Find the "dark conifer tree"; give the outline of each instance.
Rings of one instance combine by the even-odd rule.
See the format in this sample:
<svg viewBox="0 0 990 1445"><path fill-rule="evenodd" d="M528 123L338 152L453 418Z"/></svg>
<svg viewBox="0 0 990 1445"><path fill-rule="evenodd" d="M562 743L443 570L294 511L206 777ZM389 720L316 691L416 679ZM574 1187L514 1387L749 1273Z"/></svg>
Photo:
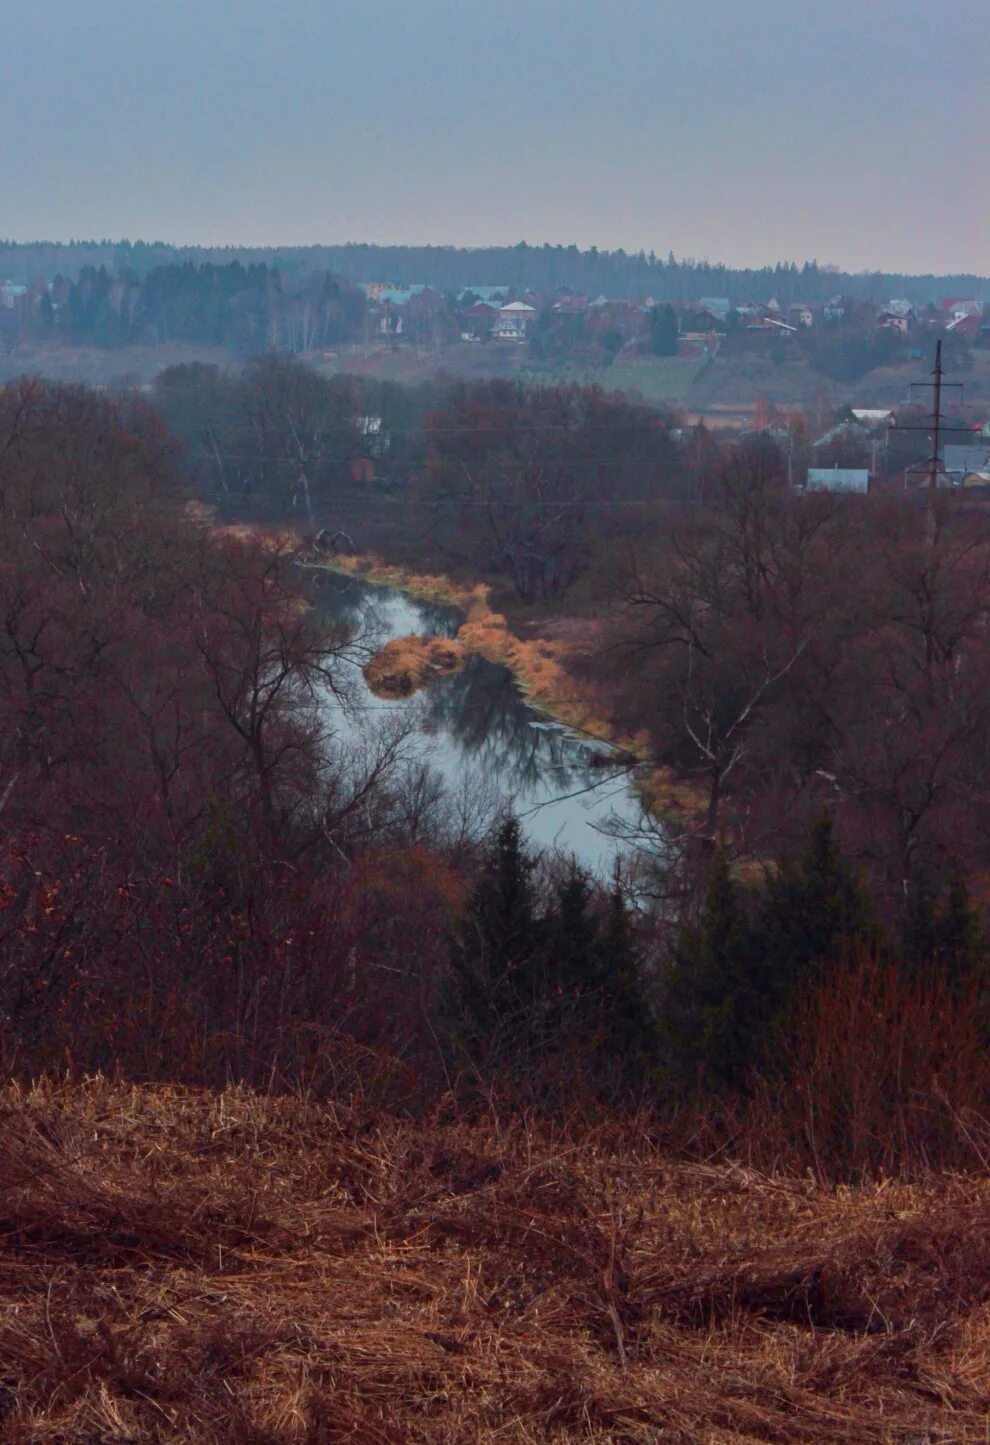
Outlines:
<svg viewBox="0 0 990 1445"><path fill-rule="evenodd" d="M610 892L595 944L595 956L602 1041L612 1073L626 1086L641 1087L655 1070L657 1053L656 1025L644 985L641 953L637 943L628 905L621 883L617 877Z"/></svg>
<svg viewBox="0 0 990 1445"><path fill-rule="evenodd" d="M519 821L508 813L496 828L463 921L453 940L449 972L442 1000L442 1010L462 1046L473 1055L483 1050L486 1040L510 1019L519 1019L534 993L534 979L540 970L540 928L536 917L532 876L534 863L523 846Z"/></svg>
<svg viewBox="0 0 990 1445"><path fill-rule="evenodd" d="M919 974L932 965L937 948L937 932L938 924L934 897L927 879L918 877L909 880L900 929L901 959L904 969L910 973Z"/></svg>
<svg viewBox="0 0 990 1445"><path fill-rule="evenodd" d="M797 859L785 859L768 875L759 920L768 1004L772 1017L781 1020L800 991L814 980L821 966L840 962L858 948L877 948L883 942L868 890L840 847L829 812L822 812L809 828L803 850Z"/></svg>
<svg viewBox="0 0 990 1445"><path fill-rule="evenodd" d="M588 875L573 861L557 886L554 904L546 920L547 988L551 991L574 998L595 990L599 984L599 959L597 955L598 925L592 911L593 890Z"/></svg>
<svg viewBox="0 0 990 1445"><path fill-rule="evenodd" d="M679 331L677 317L671 305L668 303L653 309L650 319L652 348L655 355L662 356L675 356L677 352Z"/></svg>
<svg viewBox="0 0 990 1445"><path fill-rule="evenodd" d="M960 871L955 871L950 880L945 901L936 918L934 933L934 958L937 966L956 985L964 985L977 979L985 972L987 959L986 941L978 915L971 903L965 879Z"/></svg>
<svg viewBox="0 0 990 1445"><path fill-rule="evenodd" d="M675 946L663 1025L682 1082L731 1088L739 1087L759 1053L764 1034L767 1014L762 970L752 923L723 849L717 849L713 859L699 922L683 927Z"/></svg>

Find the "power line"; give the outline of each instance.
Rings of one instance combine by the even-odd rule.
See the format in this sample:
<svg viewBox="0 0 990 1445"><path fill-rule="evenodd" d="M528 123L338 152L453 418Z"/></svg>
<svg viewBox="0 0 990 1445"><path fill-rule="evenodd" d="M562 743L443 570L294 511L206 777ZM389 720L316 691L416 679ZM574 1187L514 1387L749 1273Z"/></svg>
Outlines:
<svg viewBox="0 0 990 1445"><path fill-rule="evenodd" d="M509 507L595 510L628 507L654 508L673 507L690 507L700 505L700 499L691 498L679 499L612 499L590 498L586 500L500 499L491 501L481 498L437 499L411 497L392 499L385 498L347 499L367 501L380 506L424 508L435 511L446 509L455 510L465 507L477 507L495 511ZM260 491L253 489L240 495L242 499L275 499L286 500L289 489ZM341 511L343 508L339 499L330 499L325 509ZM238 494L230 493L233 498L238 499Z"/></svg>
<svg viewBox="0 0 990 1445"><path fill-rule="evenodd" d="M259 453L226 453L221 460L232 464L256 462L304 473L307 467L323 467L329 465L347 466L351 464L376 459L353 453L339 455L325 454L302 461L297 458ZM593 471L609 469L636 467L645 470L642 458L633 463L621 458L592 459L583 460L582 465ZM216 457L204 451L198 458L216 467ZM659 467L664 464L659 458L655 465ZM387 479L379 477L372 480L383 481Z"/></svg>
<svg viewBox="0 0 990 1445"><path fill-rule="evenodd" d="M482 426L470 423L447 427L433 427L421 424L412 425L396 424L389 428L383 421L382 431L404 438L411 435L425 435L431 437L455 436L468 434L513 437L520 433L563 432L573 434L576 438L588 431L623 431L642 435L629 421L616 421L570 423L566 422L520 423L508 420L504 426ZM658 423L641 421L642 429L652 438L659 436L669 437L669 431L661 420L661 414L657 411ZM355 434L366 437L379 433L362 431L360 427L353 427ZM352 426L352 422L344 421L341 426Z"/></svg>

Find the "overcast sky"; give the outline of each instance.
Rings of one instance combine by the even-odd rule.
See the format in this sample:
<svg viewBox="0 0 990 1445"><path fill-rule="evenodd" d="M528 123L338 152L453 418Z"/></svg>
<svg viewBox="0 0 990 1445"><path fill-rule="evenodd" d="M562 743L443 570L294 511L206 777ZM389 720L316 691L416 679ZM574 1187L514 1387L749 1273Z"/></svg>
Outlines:
<svg viewBox="0 0 990 1445"><path fill-rule="evenodd" d="M122 237L208 243L278 244L353 241L468 244L571 242L746 264L812 258L850 268L990 272L990 192L986 160L990 115L990 0L575 0L38 0L6 2L0 57L0 235L12 239Z"/></svg>

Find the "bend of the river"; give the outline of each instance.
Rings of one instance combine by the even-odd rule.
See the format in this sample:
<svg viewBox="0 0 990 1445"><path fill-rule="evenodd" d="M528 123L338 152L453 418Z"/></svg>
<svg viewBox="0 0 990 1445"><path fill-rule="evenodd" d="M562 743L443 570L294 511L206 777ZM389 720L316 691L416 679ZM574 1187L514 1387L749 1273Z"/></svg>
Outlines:
<svg viewBox="0 0 990 1445"><path fill-rule="evenodd" d="M384 700L372 693L359 670L352 720L336 720L337 728L361 729L363 718L397 716L416 723L412 743L417 759L429 764L453 790L471 790L513 808L530 843L539 850L557 850L602 877L612 870L618 850L627 850L632 836L654 837L627 769L616 754L615 767L607 765L608 745L584 737L531 706L510 669L471 654L461 670L441 677L410 697ZM310 573L313 602L330 622L348 628L370 656L392 639L412 635L455 636L464 616L456 608L422 601L394 588L382 587L325 568Z"/></svg>

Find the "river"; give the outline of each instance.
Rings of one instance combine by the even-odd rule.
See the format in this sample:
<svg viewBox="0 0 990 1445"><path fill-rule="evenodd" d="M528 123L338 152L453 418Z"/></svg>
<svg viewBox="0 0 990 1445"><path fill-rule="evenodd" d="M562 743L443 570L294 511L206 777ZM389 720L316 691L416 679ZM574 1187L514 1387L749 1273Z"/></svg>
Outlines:
<svg viewBox="0 0 990 1445"><path fill-rule="evenodd" d="M511 670L472 654L460 671L441 677L412 696L394 700L375 697L357 668L353 719L336 727L361 728L364 719L387 720L390 714L415 721L412 745L416 758L431 765L453 791L474 793L494 804L511 805L535 849L560 851L602 877L612 871L617 850L628 851L632 834L653 837L628 773L617 758L615 766L601 765L608 746L578 734L530 705ZM421 601L401 591L322 569L311 573L313 600L326 619L351 631L364 654L371 655L391 639L411 635L454 636L464 618L457 608Z"/></svg>

